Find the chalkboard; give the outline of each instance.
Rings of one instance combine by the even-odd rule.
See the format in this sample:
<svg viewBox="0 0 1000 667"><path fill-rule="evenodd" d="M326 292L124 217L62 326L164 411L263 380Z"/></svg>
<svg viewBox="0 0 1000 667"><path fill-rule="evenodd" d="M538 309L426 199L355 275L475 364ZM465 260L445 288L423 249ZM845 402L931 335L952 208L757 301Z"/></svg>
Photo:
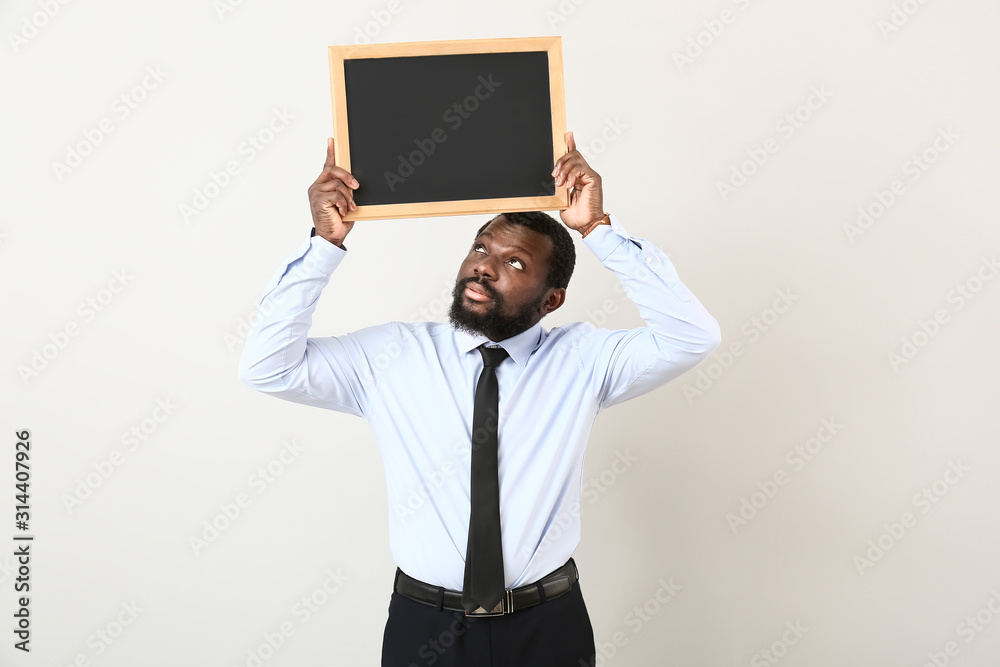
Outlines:
<svg viewBox="0 0 1000 667"><path fill-rule="evenodd" d="M358 208L344 217L353 220L562 209L568 207L568 188L556 188L551 172L556 160L566 153L561 37L460 40L329 47L336 163L351 172L361 185L353 195Z"/></svg>

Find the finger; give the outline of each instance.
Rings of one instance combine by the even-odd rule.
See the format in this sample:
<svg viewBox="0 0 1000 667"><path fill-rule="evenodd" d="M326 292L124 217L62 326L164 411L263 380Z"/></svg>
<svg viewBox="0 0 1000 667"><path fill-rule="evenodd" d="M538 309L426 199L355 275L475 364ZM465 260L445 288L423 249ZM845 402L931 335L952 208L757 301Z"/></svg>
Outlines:
<svg viewBox="0 0 1000 667"><path fill-rule="evenodd" d="M347 198L343 193L338 191L332 195L321 200L320 204L320 208L324 210L334 209L342 219L352 210L356 208L352 201Z"/></svg>
<svg viewBox="0 0 1000 667"><path fill-rule="evenodd" d="M335 181L339 181L343 183L348 187L355 189L359 187L359 183L349 171L339 167L333 167L323 172L318 180L322 182Z"/></svg>
<svg viewBox="0 0 1000 667"><path fill-rule="evenodd" d="M325 192L329 192L335 190L340 185L344 185L350 187L345 181L351 181L352 177L344 171L342 174L343 178L339 178L333 170L324 170L309 187L308 190L311 196L314 191Z"/></svg>
<svg viewBox="0 0 1000 667"><path fill-rule="evenodd" d="M331 168L336 166L335 158L334 141L334 137L328 137L326 158L324 164L324 170Z"/></svg>
<svg viewBox="0 0 1000 667"><path fill-rule="evenodd" d="M560 180L565 177L565 173L571 168L572 157L567 154L559 158L556 162L551 175L555 177L556 184L558 185Z"/></svg>
<svg viewBox="0 0 1000 667"><path fill-rule="evenodd" d="M343 204L333 204L333 207L337 213L343 223L343 219L347 214L348 212L346 208Z"/></svg>
<svg viewBox="0 0 1000 667"><path fill-rule="evenodd" d="M575 165L565 176L565 181L564 186L570 188L575 188L580 184L581 186L585 184L587 173L585 169L578 165Z"/></svg>
<svg viewBox="0 0 1000 667"><path fill-rule="evenodd" d="M327 181L314 183L309 189L309 199L316 205L322 207L326 207L328 202L343 201L353 210L358 208L354 202L354 193L348 186L339 179L335 179Z"/></svg>
<svg viewBox="0 0 1000 667"><path fill-rule="evenodd" d="M575 141L571 131L567 131L563 136L567 143L567 153L559 158L556 162L551 175L556 177L557 182L559 179L559 173L562 169L564 164L569 160L570 160L569 153L576 150Z"/></svg>
<svg viewBox="0 0 1000 667"><path fill-rule="evenodd" d="M573 173L576 169L576 160L574 156L564 155L558 162L556 167L553 171L556 185L563 185L571 173Z"/></svg>
<svg viewBox="0 0 1000 667"><path fill-rule="evenodd" d="M335 145L335 141L333 137L328 137L327 154L323 169L320 175L317 179L317 183L328 181L339 178L350 187L356 188L360 185L350 172L340 167L336 167Z"/></svg>
<svg viewBox="0 0 1000 667"><path fill-rule="evenodd" d="M309 189L320 192L329 192L340 191L345 194L345 196L353 197L353 191L349 185L339 178L338 179L334 179L316 183Z"/></svg>
<svg viewBox="0 0 1000 667"><path fill-rule="evenodd" d="M348 187L355 189L359 187L359 183L350 172L340 167L328 167L323 170L314 183L314 186L318 188L323 185L329 185L341 182Z"/></svg>
<svg viewBox="0 0 1000 667"><path fill-rule="evenodd" d="M346 186L341 184L337 187L336 191L340 196L338 200L345 209L346 210L352 210L356 209L356 205L354 201L353 192Z"/></svg>
<svg viewBox="0 0 1000 667"><path fill-rule="evenodd" d="M340 201L336 204L340 216L342 220L347 214L350 209L346 202Z"/></svg>

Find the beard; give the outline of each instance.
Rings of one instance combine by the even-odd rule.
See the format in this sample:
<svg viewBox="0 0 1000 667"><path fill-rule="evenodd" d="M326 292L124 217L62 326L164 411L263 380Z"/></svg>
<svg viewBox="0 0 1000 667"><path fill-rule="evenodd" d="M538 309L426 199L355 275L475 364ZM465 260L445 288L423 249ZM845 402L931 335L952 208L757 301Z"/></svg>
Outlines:
<svg viewBox="0 0 1000 667"><path fill-rule="evenodd" d="M533 302L526 304L514 314L509 316L503 314L505 304L504 297L493 289L491 285L478 281L474 278L457 280L453 293L453 300L449 312L449 320L455 328L474 334L482 334L495 341L500 341L523 332L532 326L535 315L540 309L544 300L544 296ZM492 298L486 311L481 313L469 310L464 304L464 295L465 285L476 282Z"/></svg>

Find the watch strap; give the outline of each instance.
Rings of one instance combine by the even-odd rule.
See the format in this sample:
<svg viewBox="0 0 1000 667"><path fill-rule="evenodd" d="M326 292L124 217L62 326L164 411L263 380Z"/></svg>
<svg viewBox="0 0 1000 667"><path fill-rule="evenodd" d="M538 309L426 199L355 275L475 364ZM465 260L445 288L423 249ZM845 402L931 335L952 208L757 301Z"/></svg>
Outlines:
<svg viewBox="0 0 1000 667"><path fill-rule="evenodd" d="M596 221L586 228L583 232L581 238L585 238L588 234L601 225L611 225L610 217L610 213L605 212L604 217Z"/></svg>

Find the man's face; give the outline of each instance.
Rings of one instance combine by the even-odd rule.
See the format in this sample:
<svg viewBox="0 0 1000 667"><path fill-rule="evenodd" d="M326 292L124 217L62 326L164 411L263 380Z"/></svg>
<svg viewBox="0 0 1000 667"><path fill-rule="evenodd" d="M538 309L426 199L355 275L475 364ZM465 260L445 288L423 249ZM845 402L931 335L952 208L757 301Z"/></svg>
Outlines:
<svg viewBox="0 0 1000 667"><path fill-rule="evenodd" d="M546 283L553 247L549 237L526 227L509 223L502 215L488 225L473 243L459 270L449 317L455 327L474 333L480 333L495 341L503 340L526 330L563 303L566 289L548 287Z"/></svg>

